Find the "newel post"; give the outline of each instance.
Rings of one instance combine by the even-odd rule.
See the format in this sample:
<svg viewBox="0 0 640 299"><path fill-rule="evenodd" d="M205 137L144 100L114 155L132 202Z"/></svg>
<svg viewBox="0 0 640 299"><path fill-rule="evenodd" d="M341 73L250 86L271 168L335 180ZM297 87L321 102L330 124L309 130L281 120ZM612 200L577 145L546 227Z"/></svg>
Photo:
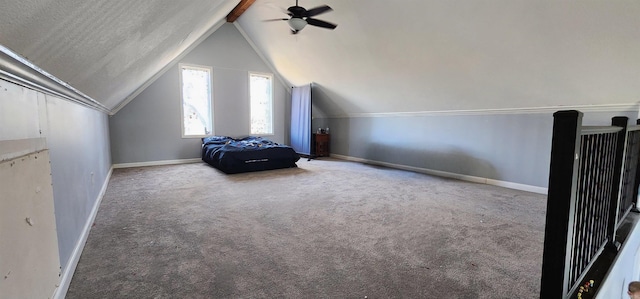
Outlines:
<svg viewBox="0 0 640 299"><path fill-rule="evenodd" d="M639 213L640 211L638 208L637 204L637 199L639 191L638 189L640 186L640 158L636 161L637 163L635 178L633 189L633 195L632 199L633 203L633 206L631 210L633 212ZM636 125L640 125L640 119L636 119Z"/></svg>
<svg viewBox="0 0 640 299"><path fill-rule="evenodd" d="M551 152L550 171L548 189L543 259L541 283L540 298L563 298L569 291L569 262L574 219L580 146L583 113L573 110L554 112L554 119Z"/></svg>
<svg viewBox="0 0 640 299"><path fill-rule="evenodd" d="M618 251L618 245L615 240L615 235L617 223L620 201L620 184L622 175L624 154L626 143L627 128L628 122L628 118L623 116L617 116L612 118L612 126L616 126L622 128L617 134L614 162L614 174L612 180L612 184L608 217L607 232L607 247L612 250Z"/></svg>

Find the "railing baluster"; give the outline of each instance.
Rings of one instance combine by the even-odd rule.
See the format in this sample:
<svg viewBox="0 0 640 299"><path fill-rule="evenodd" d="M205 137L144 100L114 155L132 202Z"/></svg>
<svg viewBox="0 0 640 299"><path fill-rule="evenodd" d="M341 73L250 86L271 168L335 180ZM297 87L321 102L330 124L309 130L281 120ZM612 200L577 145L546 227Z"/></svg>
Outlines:
<svg viewBox="0 0 640 299"><path fill-rule="evenodd" d="M620 195L620 205L618 211L618 223L627 215L629 211L637 211L636 204L638 193L638 179L640 178L638 170L638 157L640 153L640 126L627 127L627 140L625 150L625 158L621 190Z"/></svg>
<svg viewBox="0 0 640 299"><path fill-rule="evenodd" d="M582 232L580 233L583 235L582 239L577 241L581 244L581 253L582 258L576 267L575 271L577 272L576 277L570 282L574 284L582 269L585 265L585 263L588 259L590 248L590 244L591 236L589 232L590 219L589 214L589 206L593 206L593 199L598 190L595 183L598 179L598 172L593 170L597 169L597 160L593 154L593 149L598 147L600 143L600 134L596 135L587 135L589 142L588 147L586 147L584 155L586 155L590 161L587 169L585 169L584 173L589 175L586 177L589 188L589 191L584 200L585 204L582 211L578 211L583 215L580 221L582 222L579 228Z"/></svg>
<svg viewBox="0 0 640 299"><path fill-rule="evenodd" d="M598 220L597 231L594 232L595 236L595 245L591 250L594 254L600 247L606 237L606 218L607 204L606 200L607 196L610 192L611 181L611 177L607 171L609 163L613 158L612 154L613 150L612 137L616 135L608 134L604 137L605 141L602 147L594 151L593 154L601 156L600 162L597 169L602 173L602 178L599 184L599 189L598 198L594 201L596 206L593 217Z"/></svg>
<svg viewBox="0 0 640 299"><path fill-rule="evenodd" d="M584 212L584 207L587 203L589 190L584 188L588 188L589 170L592 162L591 157L585 153L589 153L589 148L592 144L593 140L592 136L586 135L588 136L581 136L580 158L579 161L578 190L580 190L576 197L576 220L574 229L576 232L572 241L572 262L570 266L571 272L568 282L570 285L579 274L579 269L585 254L584 244L579 241L584 239Z"/></svg>

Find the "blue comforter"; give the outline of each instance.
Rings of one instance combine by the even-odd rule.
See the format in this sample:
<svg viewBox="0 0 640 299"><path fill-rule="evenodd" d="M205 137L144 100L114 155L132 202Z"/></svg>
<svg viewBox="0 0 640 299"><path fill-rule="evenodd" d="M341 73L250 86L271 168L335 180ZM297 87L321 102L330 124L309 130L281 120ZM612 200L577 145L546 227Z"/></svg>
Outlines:
<svg viewBox="0 0 640 299"><path fill-rule="evenodd" d="M281 168L296 167L295 162L299 161L299 156L291 147L279 144L264 138L251 136L240 139L236 139L224 136L213 136L203 138L202 153L202 160L226 173L234 173L264 170Z"/></svg>

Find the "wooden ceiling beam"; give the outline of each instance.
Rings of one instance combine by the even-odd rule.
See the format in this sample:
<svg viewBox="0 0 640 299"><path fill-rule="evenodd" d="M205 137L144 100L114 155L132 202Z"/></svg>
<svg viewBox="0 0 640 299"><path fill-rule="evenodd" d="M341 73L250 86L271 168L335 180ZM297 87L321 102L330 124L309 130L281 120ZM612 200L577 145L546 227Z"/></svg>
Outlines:
<svg viewBox="0 0 640 299"><path fill-rule="evenodd" d="M228 22L232 23L244 13L255 1L256 0L241 0L227 16L226 18L227 22Z"/></svg>

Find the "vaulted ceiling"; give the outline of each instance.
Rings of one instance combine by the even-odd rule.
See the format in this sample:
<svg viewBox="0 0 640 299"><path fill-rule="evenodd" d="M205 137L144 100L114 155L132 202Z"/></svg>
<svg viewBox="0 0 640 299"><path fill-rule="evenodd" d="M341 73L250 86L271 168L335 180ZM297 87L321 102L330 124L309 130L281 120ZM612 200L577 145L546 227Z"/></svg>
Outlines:
<svg viewBox="0 0 640 299"><path fill-rule="evenodd" d="M219 0L191 0L187 1L161 0L132 1L128 0L22 0L18 1L4 1L0 10L0 44L10 49L109 108L114 108L165 66L196 42L227 15L239 1Z"/></svg>
<svg viewBox="0 0 640 299"><path fill-rule="evenodd" d="M264 22L264 20L285 17L286 8L295 4L294 0L257 0L235 21L238 28L286 84L299 85L314 82L332 104L330 114L343 114L516 108L637 103L640 95L640 1L500 0L409 0L397 1L375 0L300 0L299 4L307 9L328 3L334 10L316 17L339 25L334 31L308 26L298 34L291 35L286 21ZM4 2L0 11L0 43L111 109L117 107L166 66L209 34L240 1L220 0L173 1L169 0L128 1L118 0L24 0Z"/></svg>

